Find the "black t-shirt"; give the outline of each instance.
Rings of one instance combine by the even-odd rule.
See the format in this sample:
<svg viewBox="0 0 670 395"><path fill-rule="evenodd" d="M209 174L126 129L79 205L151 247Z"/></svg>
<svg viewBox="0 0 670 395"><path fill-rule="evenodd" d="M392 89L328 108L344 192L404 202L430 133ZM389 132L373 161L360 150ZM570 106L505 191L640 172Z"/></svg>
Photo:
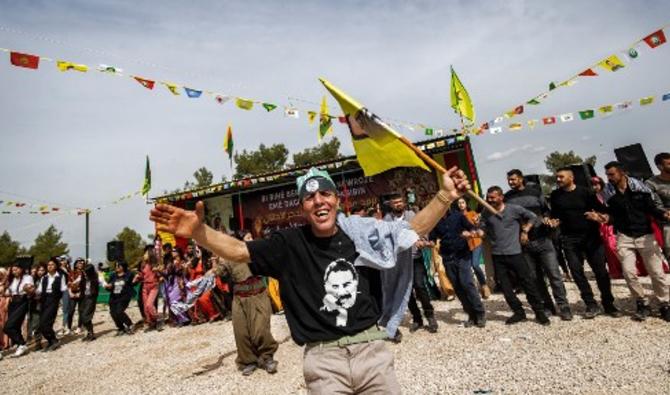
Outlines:
<svg viewBox="0 0 670 395"><path fill-rule="evenodd" d="M319 238L313 235L309 226L305 226L274 232L269 238L246 243L251 257L250 269L254 274L275 277L279 282L281 296L286 316L293 340L300 345L310 342L329 341L342 337L356 334L376 324L380 316L380 289L379 274L377 270L365 267L354 267L353 263L358 256L353 241L340 229L333 237Z"/></svg>
<svg viewBox="0 0 670 395"><path fill-rule="evenodd" d="M573 191L566 191L561 188L552 191L550 200L552 217L560 220L560 229L562 235L580 236L598 234L599 223L586 219L585 213L592 210L603 213L606 209L593 192L583 187L577 185Z"/></svg>

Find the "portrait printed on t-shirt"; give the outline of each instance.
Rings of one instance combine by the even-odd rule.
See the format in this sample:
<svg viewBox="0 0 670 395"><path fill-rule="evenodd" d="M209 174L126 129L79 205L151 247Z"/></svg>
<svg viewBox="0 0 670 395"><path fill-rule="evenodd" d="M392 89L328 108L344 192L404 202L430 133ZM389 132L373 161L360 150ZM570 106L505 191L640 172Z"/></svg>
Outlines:
<svg viewBox="0 0 670 395"><path fill-rule="evenodd" d="M358 273L353 264L344 259L340 258L330 263L325 270L324 279L324 288L326 293L323 299L323 305L320 309L323 311L336 313L336 326L347 327L348 311L355 304L358 291Z"/></svg>

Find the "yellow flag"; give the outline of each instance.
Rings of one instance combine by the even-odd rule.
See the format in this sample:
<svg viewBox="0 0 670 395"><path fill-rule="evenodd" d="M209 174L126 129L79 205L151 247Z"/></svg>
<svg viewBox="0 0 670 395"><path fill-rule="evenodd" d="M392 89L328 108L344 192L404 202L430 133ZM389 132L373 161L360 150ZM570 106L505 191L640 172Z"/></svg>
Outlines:
<svg viewBox="0 0 670 395"><path fill-rule="evenodd" d="M180 95L179 91L178 90L178 86L174 84L165 82L162 82L173 95Z"/></svg>
<svg viewBox="0 0 670 395"><path fill-rule="evenodd" d="M475 121L475 111L470 96L458 77L452 66L451 71L451 107L463 117L474 123Z"/></svg>
<svg viewBox="0 0 670 395"><path fill-rule="evenodd" d="M241 98L237 97L239 98L236 98L236 106L241 109L247 110L251 110L253 107L254 102L251 100Z"/></svg>
<svg viewBox="0 0 670 395"><path fill-rule="evenodd" d="M318 141L320 142L328 133L332 133L332 121L329 112L327 104L326 96L324 94L322 101L320 109Z"/></svg>
<svg viewBox="0 0 670 395"><path fill-rule="evenodd" d="M57 68L62 72L68 71L72 70L82 72L87 72L88 70L88 66L83 64L76 64L71 62L63 61L57 61Z"/></svg>
<svg viewBox="0 0 670 395"><path fill-rule="evenodd" d="M400 140L402 136L388 126L379 118L353 99L327 81L321 78L322 83L338 102L347 120L352 138L353 145L360 165L366 176L371 176L396 167L420 167L430 172L430 170L423 160L419 158L415 152Z"/></svg>
<svg viewBox="0 0 670 395"><path fill-rule="evenodd" d="M599 62L598 65L603 68L609 71L616 71L624 67L624 65L622 61L615 55L612 55L607 58Z"/></svg>
<svg viewBox="0 0 670 395"><path fill-rule="evenodd" d="M313 124L316 118L317 113L314 111L308 111L308 121L310 125Z"/></svg>

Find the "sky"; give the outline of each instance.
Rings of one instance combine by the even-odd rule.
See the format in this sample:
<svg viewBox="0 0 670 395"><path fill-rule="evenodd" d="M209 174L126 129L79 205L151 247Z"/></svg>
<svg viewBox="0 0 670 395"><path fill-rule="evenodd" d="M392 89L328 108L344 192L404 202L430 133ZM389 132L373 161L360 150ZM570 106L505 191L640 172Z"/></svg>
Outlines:
<svg viewBox="0 0 670 395"><path fill-rule="evenodd" d="M285 105L315 110L325 92L317 77L326 77L383 118L404 120L446 129L458 127L460 121L449 106L450 66L455 68L475 104L478 123L489 120L546 90L549 82L563 80L670 23L670 1L335 1L198 1L0 1L0 47L91 66L106 64L121 67L126 74ZM298 120L284 117L280 111L240 110L231 103L217 105L209 96L193 99L172 96L163 85L149 91L129 78L97 73L58 72L54 63L42 62L38 71L11 67L8 53L0 53L0 117L0 200L14 200L72 208L106 207L91 214L91 258L103 261L107 242L127 226L145 236L153 232L146 203L139 196L116 205L111 202L142 187L146 154L151 158L153 196L182 186L202 165L213 171L216 182L232 171L221 146L227 125L232 124L236 149L256 150L259 144L284 143L292 153L317 145L317 130L303 116ZM519 122L656 95L658 102L607 117L497 134L472 137L473 149L483 187L505 183L505 171L516 167L527 173L545 173L544 159L551 151L573 151L582 156L597 155L597 170L614 158L613 148L640 142L650 159L658 152L670 150L668 131L670 102L660 102L660 95L669 92L670 43L654 49L641 48L639 59L613 74L597 69L600 75L557 90L541 105L526 110ZM0 228L26 247L51 224L61 230L73 256L84 256L84 217L70 214L52 215L1 215ZM342 141L343 154L354 153L345 127L336 124L334 135ZM413 142L427 138L421 130L401 130Z"/></svg>

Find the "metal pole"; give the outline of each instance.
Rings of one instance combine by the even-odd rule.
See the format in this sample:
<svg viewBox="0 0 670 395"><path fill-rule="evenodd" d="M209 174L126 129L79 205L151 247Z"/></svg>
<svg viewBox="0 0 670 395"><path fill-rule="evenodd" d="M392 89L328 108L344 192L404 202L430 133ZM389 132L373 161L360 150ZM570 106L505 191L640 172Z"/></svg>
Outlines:
<svg viewBox="0 0 670 395"><path fill-rule="evenodd" d="M89 258L89 222L90 210L86 210L85 217L85 256L88 261Z"/></svg>

